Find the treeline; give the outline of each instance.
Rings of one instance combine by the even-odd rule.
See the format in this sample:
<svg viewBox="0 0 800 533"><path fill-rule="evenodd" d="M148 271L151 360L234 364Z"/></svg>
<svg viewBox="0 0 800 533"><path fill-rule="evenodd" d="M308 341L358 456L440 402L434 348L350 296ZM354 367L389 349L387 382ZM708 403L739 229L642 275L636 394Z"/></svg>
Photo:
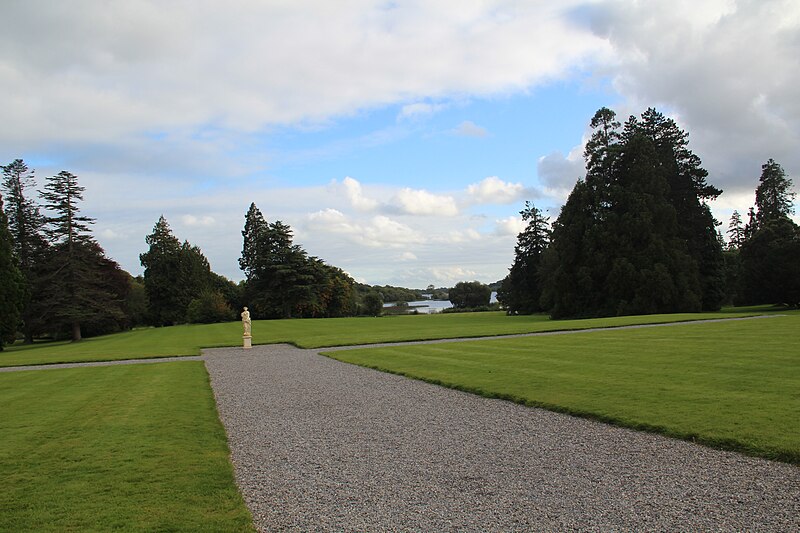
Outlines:
<svg viewBox="0 0 800 533"><path fill-rule="evenodd" d="M601 107L590 122L594 132L585 149L586 176L576 184L552 227L539 209L527 202L521 216L529 223L516 242L515 259L498 292L498 299L511 314L547 312L555 319L657 313L689 312L719 309L722 304L783 303L797 305L796 287L800 276L800 233L789 217L792 207L791 181L772 159L764 167L750 224L737 230L742 238L727 250L707 203L723 192L705 181L708 173L688 147L688 134L655 109L648 109L639 117L631 116L622 126L613 111Z"/></svg>

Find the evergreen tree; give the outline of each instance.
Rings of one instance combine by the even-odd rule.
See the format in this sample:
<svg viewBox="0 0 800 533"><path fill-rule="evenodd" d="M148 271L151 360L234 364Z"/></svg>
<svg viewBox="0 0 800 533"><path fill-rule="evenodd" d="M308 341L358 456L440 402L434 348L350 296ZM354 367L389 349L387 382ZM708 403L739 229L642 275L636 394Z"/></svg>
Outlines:
<svg viewBox="0 0 800 533"><path fill-rule="evenodd" d="M543 311L540 301L542 292L539 277L539 271L544 253L549 243L550 233L547 218L543 216L541 211L527 201L525 207L520 213L523 220L528 222L527 227L518 236L515 248L515 258L507 276L502 282L497 295L498 300L506 309L509 314L528 314Z"/></svg>
<svg viewBox="0 0 800 533"><path fill-rule="evenodd" d="M24 279L17 266L13 250L11 233L8 226L8 220L3 209L3 198L0 194L0 352L6 343L13 342L19 321L24 295Z"/></svg>
<svg viewBox="0 0 800 533"><path fill-rule="evenodd" d="M162 214L154 227L153 232L144 239L149 246L148 252L140 254L140 262L145 269L143 278L150 309L150 321L153 325L166 326L185 322L189 304L210 288L213 280L210 265L200 249L186 241L182 244L173 234L166 220Z"/></svg>
<svg viewBox="0 0 800 533"><path fill-rule="evenodd" d="M44 207L55 215L46 218L45 233L49 236L53 244L46 262L47 305L49 310L48 318L57 329L68 328L74 342L82 339L82 323L120 322L125 315L122 311L123 297L109 289L108 267L117 264L106 258L103 249L92 239L89 225L94 223L94 219L80 215L78 204L83 198L84 188L78 185L76 176L65 170L49 178L41 195L46 203Z"/></svg>
<svg viewBox="0 0 800 533"><path fill-rule="evenodd" d="M729 223L727 234L729 238L728 245L728 250L737 250L741 247L745 240L745 228L743 225L741 216L738 211L734 210Z"/></svg>
<svg viewBox="0 0 800 533"><path fill-rule="evenodd" d="M35 201L26 194L26 190L34 186L34 174L20 158L2 167L3 175L3 186L6 191L6 213L13 240L14 250L25 281L25 290L22 313L23 329L26 344L32 343L34 335L42 332L44 324L42 318L45 313L46 288L43 282L45 260L48 250L48 244L43 235L44 219Z"/></svg>
<svg viewBox="0 0 800 533"><path fill-rule="evenodd" d="M792 191L792 180L786 177L785 171L780 164L776 163L773 159L769 159L762 167L762 173L759 180L759 184L755 192L757 213L756 220L759 225L765 224L767 221L790 217L794 212L793 203L796 193Z"/></svg>
<svg viewBox="0 0 800 533"><path fill-rule="evenodd" d="M741 267L741 299L738 303L749 304L773 303L800 306L800 228L789 218L794 211L792 201L796 194L792 190L792 182L778 163L771 159L763 166L756 193L756 212L751 208L751 219L747 229L747 236L740 249Z"/></svg>

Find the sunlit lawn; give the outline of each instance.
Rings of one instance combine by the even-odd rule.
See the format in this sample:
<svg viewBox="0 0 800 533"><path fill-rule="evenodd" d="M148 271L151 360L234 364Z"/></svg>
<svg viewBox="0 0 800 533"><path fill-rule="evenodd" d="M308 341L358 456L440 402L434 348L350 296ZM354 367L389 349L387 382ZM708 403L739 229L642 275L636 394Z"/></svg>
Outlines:
<svg viewBox="0 0 800 533"><path fill-rule="evenodd" d="M656 315L579 320L554 321L543 315L509 317L501 312L400 316L376 318L306 319L259 321L253 323L253 340L254 344L288 343L305 348L448 338L489 336L559 330L566 330L728 317L750 313L754 310L738 310L719 313ZM36 344L31 346L15 345L0 353L0 367L67 362L95 361L172 356L199 355L201 348L241 345L242 330L239 321L221 324L180 326L143 329L84 340L78 343L61 342Z"/></svg>
<svg viewBox="0 0 800 533"><path fill-rule="evenodd" d="M185 362L72 369L54 369L0 374L0 531L252 531L251 518L234 483L225 432L219 420L203 362Z"/></svg>
<svg viewBox="0 0 800 533"><path fill-rule="evenodd" d="M328 353L330 357L490 396L601 419L625 426L656 431L668 435L800 464L800 315L796 311L787 316L722 323L694 324L657 328L587 332L578 334L351 350Z"/></svg>

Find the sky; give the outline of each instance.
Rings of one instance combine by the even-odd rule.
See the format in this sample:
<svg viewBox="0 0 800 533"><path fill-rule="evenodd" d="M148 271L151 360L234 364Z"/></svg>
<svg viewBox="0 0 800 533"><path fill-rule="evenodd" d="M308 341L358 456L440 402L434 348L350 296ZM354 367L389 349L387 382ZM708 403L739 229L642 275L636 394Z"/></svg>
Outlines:
<svg viewBox="0 0 800 533"><path fill-rule="evenodd" d="M800 3L795 0L510 1L506 0L376 1L361 0L95 1L4 0L0 5L4 29L0 34L0 164L22 158L35 172L38 190L61 169L75 173L85 190L82 214L97 219L92 232L109 255L135 276L143 271L138 259L159 216L164 215L176 236L202 248L214 271L236 281L244 277L238 267L245 213L254 202L268 220L290 224L298 245L364 283L421 288L474 280L489 283L504 278L513 259L516 236L525 226L518 214L528 200L554 220L575 182L584 175L583 147L594 111L606 105L622 120L655 106L689 133L689 145L709 172L708 182L725 191L711 206L724 232L734 208L744 215L752 204L762 164L773 157L799 187L800 177Z"/></svg>

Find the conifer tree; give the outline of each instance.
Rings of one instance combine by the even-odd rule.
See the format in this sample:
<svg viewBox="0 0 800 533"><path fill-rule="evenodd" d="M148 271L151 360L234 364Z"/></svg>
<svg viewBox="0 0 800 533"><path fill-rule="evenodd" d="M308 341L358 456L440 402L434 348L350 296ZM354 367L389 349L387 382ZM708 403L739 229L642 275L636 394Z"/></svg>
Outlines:
<svg viewBox="0 0 800 533"><path fill-rule="evenodd" d="M17 266L12 244L11 232L9 230L7 218L3 209L3 198L0 194L0 352L6 343L13 342L19 321L23 301L24 279Z"/></svg>

